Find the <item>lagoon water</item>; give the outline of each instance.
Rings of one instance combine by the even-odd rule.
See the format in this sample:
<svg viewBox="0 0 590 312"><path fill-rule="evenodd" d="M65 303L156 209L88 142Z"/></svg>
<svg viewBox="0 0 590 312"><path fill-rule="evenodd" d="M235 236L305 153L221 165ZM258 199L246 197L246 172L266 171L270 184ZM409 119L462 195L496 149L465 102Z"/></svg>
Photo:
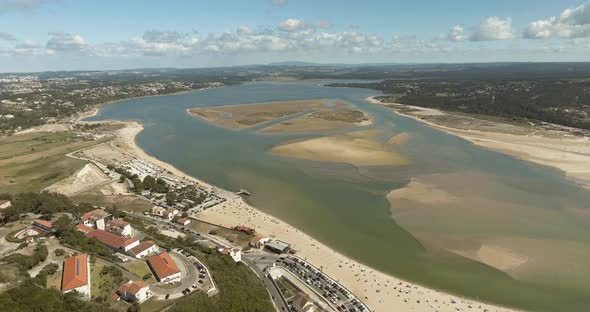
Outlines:
<svg viewBox="0 0 590 312"><path fill-rule="evenodd" d="M463 140L432 129L413 120L396 115L384 107L367 103L363 99L378 93L372 90L322 87L317 80L301 82L258 82L175 95L133 99L106 106L92 120L135 120L144 124L145 130L137 136L137 144L148 153L196 177L230 190L244 188L254 194L247 200L261 210L282 219L335 249L376 269L430 286L459 294L503 304L536 310L586 311L590 309L590 286L576 281L569 282L567 274L556 282L546 279L523 278L519 280L501 271L424 243L392 218L390 206L385 196L390 190L405 186L412 177L445 174L461 179L477 176L475 183L484 184L476 191L499 197L517 207L532 207L543 213L521 216L513 223L494 224L481 219L481 231L456 229L462 235L513 236L561 240L590 245L590 223L582 222L564 212L569 209L590 211L590 196L555 170L521 161L498 153L478 148ZM278 144L307 137L322 135L317 133L280 135L259 134L253 129L239 131L219 128L188 114L185 109L196 107L307 99L337 99L349 102L372 115L376 128L383 129L383 141L396 132L410 133L410 142L395 150L410 158L410 165L402 167L356 168L352 166L291 159L270 154L270 149ZM556 227L555 220L545 218L545 211L552 211L563 217L559 224L568 225ZM510 210L501 210L502 217L510 220ZM575 275L590 277L590 268ZM431 218L433 227L441 227L437 218Z"/></svg>

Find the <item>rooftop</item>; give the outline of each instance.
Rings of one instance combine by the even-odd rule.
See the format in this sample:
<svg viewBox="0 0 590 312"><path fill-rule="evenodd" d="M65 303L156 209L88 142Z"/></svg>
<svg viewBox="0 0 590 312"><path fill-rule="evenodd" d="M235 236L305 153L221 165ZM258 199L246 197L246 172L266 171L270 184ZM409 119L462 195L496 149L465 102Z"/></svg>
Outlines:
<svg viewBox="0 0 590 312"><path fill-rule="evenodd" d="M77 288L88 284L88 254L81 254L79 255L70 257L65 259L64 263L62 279L62 291L65 291Z"/></svg>
<svg viewBox="0 0 590 312"><path fill-rule="evenodd" d="M114 248L120 249L129 245L140 239L134 237L128 238L124 237L102 230L97 229L93 231L86 234L87 237L94 238L105 244Z"/></svg>
<svg viewBox="0 0 590 312"><path fill-rule="evenodd" d="M135 295L142 289L148 287L147 283L143 281L131 281L131 280L126 283L122 285L118 288L118 292L125 293L130 293L134 295Z"/></svg>
<svg viewBox="0 0 590 312"><path fill-rule="evenodd" d="M155 243L154 241L144 241L137 246L131 249L130 252L134 255L136 255L146 250L156 244Z"/></svg>
<svg viewBox="0 0 590 312"><path fill-rule="evenodd" d="M149 257L148 261L151 267L157 276L160 280L171 275L181 272L180 271L177 266L167 252L163 252L163 253Z"/></svg>
<svg viewBox="0 0 590 312"><path fill-rule="evenodd" d="M32 221L34 222L32 223L37 224L50 229L53 228L53 224L51 222L39 219L36 219Z"/></svg>
<svg viewBox="0 0 590 312"><path fill-rule="evenodd" d="M290 244L278 240L274 240L266 244L266 246L279 250L285 250L285 249L290 247Z"/></svg>
<svg viewBox="0 0 590 312"><path fill-rule="evenodd" d="M85 234L89 233L90 232L94 231L94 229L83 224L80 224L76 225L76 227L77 229Z"/></svg>
<svg viewBox="0 0 590 312"><path fill-rule="evenodd" d="M110 215L110 214L105 211L105 210L98 208L97 209L90 211L86 213L81 217L82 221L89 221L87 220L95 221L99 219L101 219Z"/></svg>

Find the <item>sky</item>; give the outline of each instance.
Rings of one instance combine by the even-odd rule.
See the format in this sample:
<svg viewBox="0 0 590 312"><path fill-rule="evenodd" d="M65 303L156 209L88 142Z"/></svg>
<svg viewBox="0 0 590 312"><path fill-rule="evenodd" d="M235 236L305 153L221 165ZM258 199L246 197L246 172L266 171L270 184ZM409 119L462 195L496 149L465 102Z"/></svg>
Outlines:
<svg viewBox="0 0 590 312"><path fill-rule="evenodd" d="M527 61L590 61L590 0L301 0L218 0L214 1L184 0L117 0L0 0L0 72L17 72L59 70L87 70L166 67L205 67L259 64L289 61L300 61L322 63L449 63Z"/></svg>

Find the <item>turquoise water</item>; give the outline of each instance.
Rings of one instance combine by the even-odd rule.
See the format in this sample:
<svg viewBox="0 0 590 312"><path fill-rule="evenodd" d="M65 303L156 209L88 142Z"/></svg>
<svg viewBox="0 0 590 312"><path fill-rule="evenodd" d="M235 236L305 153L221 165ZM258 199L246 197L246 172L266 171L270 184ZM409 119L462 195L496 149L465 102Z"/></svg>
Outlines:
<svg viewBox="0 0 590 312"><path fill-rule="evenodd" d="M565 307L569 310L584 310L590 306L590 289L571 289L526 281L517 281L491 267L444 252L429 250L391 217L389 204L384 195L392 189L403 187L411 177L437 173L476 172L501 181L503 193L499 195L518 204L556 210L567 208L590 209L590 196L555 170L521 161L501 154L475 147L463 140L440 132L390 112L387 108L367 103L363 99L378 92L362 89L321 87L317 81L290 83L259 82L182 94L129 100L106 106L92 120L123 119L140 121L146 129L137 136L137 143L148 153L188 173L221 187L233 190L245 188L254 194L248 200L258 208L288 222L343 253L384 272L457 293L505 304L538 310L549 310L553 307ZM404 167L355 168L351 166L299 160L272 155L269 149L280 143L320 134L290 135L272 135L255 133L255 129L240 131L218 128L186 113L186 109L196 107L307 99L335 99L347 101L373 115L375 127L383 130L383 141L393 133L406 132L411 134L411 142L396 150L411 159L411 164ZM576 231L566 229L556 234L567 239L586 242L590 235L580 239L579 233L590 234L590 230L574 225Z"/></svg>

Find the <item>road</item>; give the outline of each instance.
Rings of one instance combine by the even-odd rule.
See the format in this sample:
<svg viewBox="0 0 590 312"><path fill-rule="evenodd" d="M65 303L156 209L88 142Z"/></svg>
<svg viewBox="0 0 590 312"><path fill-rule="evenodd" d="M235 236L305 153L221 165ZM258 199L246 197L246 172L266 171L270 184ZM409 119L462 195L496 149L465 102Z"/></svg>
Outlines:
<svg viewBox="0 0 590 312"><path fill-rule="evenodd" d="M275 286L272 280L267 275L263 270L263 269L276 261L279 257L278 255L252 254L244 254L242 257L242 261L252 269L259 277L262 281L264 285L271 295L272 300L275 307L278 311L290 311L288 304Z"/></svg>

